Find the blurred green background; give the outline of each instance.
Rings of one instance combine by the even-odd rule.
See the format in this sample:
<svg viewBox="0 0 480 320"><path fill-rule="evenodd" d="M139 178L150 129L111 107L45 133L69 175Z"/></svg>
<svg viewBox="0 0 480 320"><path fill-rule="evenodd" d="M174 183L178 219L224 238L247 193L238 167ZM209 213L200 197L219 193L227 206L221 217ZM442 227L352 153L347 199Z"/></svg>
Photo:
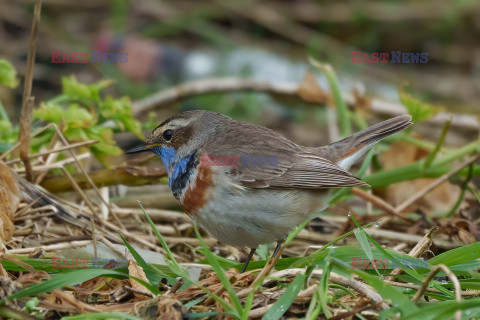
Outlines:
<svg viewBox="0 0 480 320"><path fill-rule="evenodd" d="M44 0L38 37L33 92L37 102L47 100L61 93L61 78L73 74L81 83L91 83L104 79L112 79L116 83L106 91L114 96L128 95L133 101L182 82L217 76L247 77L264 81L299 83L308 67L307 56L331 64L338 73L343 92L355 90L393 102L399 101L397 89L402 88L423 100L440 105L455 112L477 113L480 94L480 2L475 0L447 1L436 0L430 1L218 1L94 0ZM264 94L234 93L197 96L177 103L168 110L157 110L155 122L176 111L195 107L219 111L241 119L281 126L282 118L308 124L309 119L326 119L320 112L289 102L275 100ZM33 0L0 0L0 57L9 60L17 69L21 79L25 71L33 5ZM398 51L409 53L428 53L428 63L352 63L352 50L370 53ZM61 51L70 55L75 52L127 52L128 63L52 63L52 51ZM22 89L21 85L14 90L0 87L0 98L13 122L18 122ZM318 80L324 88L328 88L322 75L317 73Z"/></svg>

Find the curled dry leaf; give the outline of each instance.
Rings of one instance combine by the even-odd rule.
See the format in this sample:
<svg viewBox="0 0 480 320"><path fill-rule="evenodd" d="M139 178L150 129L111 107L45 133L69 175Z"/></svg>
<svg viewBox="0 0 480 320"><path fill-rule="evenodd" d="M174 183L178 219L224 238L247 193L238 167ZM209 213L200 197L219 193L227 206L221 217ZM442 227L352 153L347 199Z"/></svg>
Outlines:
<svg viewBox="0 0 480 320"><path fill-rule="evenodd" d="M477 242L476 236L478 232L477 230L477 226L472 222L462 218L457 218L449 220L446 224L445 223L442 227L443 232L452 237L456 238L459 242L466 244L471 244Z"/></svg>
<svg viewBox="0 0 480 320"><path fill-rule="evenodd" d="M148 283L149 282L144 271L142 267L140 266L135 262L129 259L128 264L129 275L135 277L144 281ZM150 292L147 288L135 280L130 278L130 283L131 287L139 291L146 292ZM142 300L150 299L149 297L141 294L134 293L135 297Z"/></svg>
<svg viewBox="0 0 480 320"><path fill-rule="evenodd" d="M314 74L308 70L304 76L297 91L298 95L304 100L309 102L316 103L332 105L332 100L329 94L322 89L318 84Z"/></svg>
<svg viewBox="0 0 480 320"><path fill-rule="evenodd" d="M44 280L46 280L50 279L50 277L46 271L40 270L41 271L36 271L24 274L20 276L19 277L17 281L24 287L25 287L31 284L36 284L40 283Z"/></svg>
<svg viewBox="0 0 480 320"><path fill-rule="evenodd" d="M9 169L4 163L0 161L0 239L5 242L11 240L13 234L14 228L14 214L18 207L19 201L19 196L18 198L19 191L16 182Z"/></svg>
<svg viewBox="0 0 480 320"><path fill-rule="evenodd" d="M363 115L368 117L370 109L371 109L371 100L367 97L362 94L358 89L354 89L353 92L354 101L354 106L356 109L361 111Z"/></svg>

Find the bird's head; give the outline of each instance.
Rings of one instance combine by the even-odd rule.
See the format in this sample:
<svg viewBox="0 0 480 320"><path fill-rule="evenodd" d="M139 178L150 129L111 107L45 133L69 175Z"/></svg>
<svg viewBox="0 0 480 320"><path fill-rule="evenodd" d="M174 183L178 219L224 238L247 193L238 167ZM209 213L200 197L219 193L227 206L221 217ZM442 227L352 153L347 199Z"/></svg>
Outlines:
<svg viewBox="0 0 480 320"><path fill-rule="evenodd" d="M174 161L188 156L195 152L209 139L214 135L215 129L222 120L231 119L219 113L200 110L182 112L166 120L154 129L151 135L146 139L144 143L127 151L127 153L133 153L149 151L153 152L161 157L164 164L167 168Z"/></svg>

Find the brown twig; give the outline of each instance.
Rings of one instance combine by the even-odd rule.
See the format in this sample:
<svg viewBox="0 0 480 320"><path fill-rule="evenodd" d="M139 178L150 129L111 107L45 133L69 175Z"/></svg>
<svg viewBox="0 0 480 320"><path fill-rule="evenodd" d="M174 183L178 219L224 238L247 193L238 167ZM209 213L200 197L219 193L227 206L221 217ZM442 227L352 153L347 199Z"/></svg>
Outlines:
<svg viewBox="0 0 480 320"><path fill-rule="evenodd" d="M136 101L133 105L135 117L145 114L154 109L163 107L180 100L196 95L221 92L249 91L267 93L273 95L293 97L307 103L313 103L302 98L299 92L299 86L297 83L281 82L268 82L242 78L227 77L223 78L210 78L187 82L155 93L141 100ZM452 118L452 126L469 130L479 130L479 125L475 118L468 115L446 113L438 113L426 122L443 125L448 119ZM379 99L370 99L368 107L374 113L386 116L394 116L405 114L406 110L403 105L386 101ZM354 107L358 99L352 94L345 93L343 96L345 101L349 106ZM324 92L327 101L330 97L330 93ZM318 101L314 104L318 105Z"/></svg>
<svg viewBox="0 0 480 320"><path fill-rule="evenodd" d="M385 280L385 282L394 286L405 288L416 289L414 290L419 290L421 286L411 283L407 283L392 281ZM476 296L476 297L480 296L480 290L469 290L463 291L461 293L462 296ZM433 288L427 288L426 291L427 292L441 293L441 291L437 289Z"/></svg>
<svg viewBox="0 0 480 320"><path fill-rule="evenodd" d="M68 151L74 159L77 167L94 190L101 202L103 202L107 207L109 211L112 215L117 224L123 229L125 229L122 223L118 218L116 214L111 211L111 207L109 203L103 198L98 188L93 182L89 176L85 169L80 162L74 150L70 148ZM50 126L54 128L61 141L66 145L69 145L68 141L63 134L57 125L51 122L48 126Z"/></svg>
<svg viewBox="0 0 480 320"><path fill-rule="evenodd" d="M159 168L154 168L146 170L138 167L132 167L123 166L112 169L102 170L90 173L89 176L92 182L98 187L102 187L121 184L123 185L136 186L141 185L156 184L160 183L160 179L167 175L166 171L163 167ZM70 181L68 178L55 176L51 177L47 177L41 184L41 186L53 193L74 190ZM74 180L83 189L91 189L92 187L85 175L81 174L72 175Z"/></svg>
<svg viewBox="0 0 480 320"><path fill-rule="evenodd" d="M412 222L413 220L403 215L397 210L389 204L382 199L366 191L356 187L353 187L351 190L352 193L358 196L372 204L388 213L389 213L406 221Z"/></svg>
<svg viewBox="0 0 480 320"><path fill-rule="evenodd" d="M13 257L12 257L5 255L2 254L0 257L0 263L1 261L2 260L9 261L22 267L26 270L30 272L34 272L36 271L33 267L26 263Z"/></svg>
<svg viewBox="0 0 480 320"><path fill-rule="evenodd" d="M454 286L456 298L456 302L460 302L462 294L460 284L456 276L447 266L441 264L433 267L432 269L423 282L420 288L413 297L412 301L416 303L426 290L429 283L433 278L439 271L443 271L452 282ZM456 311L456 318L459 319L461 318L461 313Z"/></svg>
<svg viewBox="0 0 480 320"><path fill-rule="evenodd" d="M373 288L366 284L356 280L347 278L332 272L331 272L329 276L329 281L349 287L364 295L372 301L376 306L377 304L382 311L390 308L383 300L383 299ZM273 273L271 276L273 278L280 278L290 276L294 276L301 273L305 272L305 269L301 268L292 268ZM270 304L250 311L249 317L253 318L262 316L264 314L274 305ZM323 270L314 270L310 276L318 278L323 274ZM239 295L246 296L252 288L248 288L239 292Z"/></svg>
<svg viewBox="0 0 480 320"><path fill-rule="evenodd" d="M11 319L32 320L40 320L45 318L39 318L31 315L25 312L6 306L1 306L0 309L0 317L3 319Z"/></svg>
<svg viewBox="0 0 480 320"><path fill-rule="evenodd" d="M27 181L33 181L33 173L29 155L31 126L33 119L33 111L34 99L31 95L33 80L33 70L35 62L37 34L41 16L41 10L42 0L36 0L34 6L34 11L30 37L26 71L22 103L22 106L20 122L20 133L19 137L20 147L20 157L25 166L26 172L26 177Z"/></svg>
<svg viewBox="0 0 480 320"><path fill-rule="evenodd" d="M440 265L436 265L427 276L425 280L423 281L421 286L419 290L417 292L412 299L413 302L417 302L422 295L425 291L428 285L428 284L439 271L443 271L452 282L454 286L456 298L457 302L460 302L461 298L461 287L459 282L456 276L453 272L451 272L449 268L442 264Z"/></svg>
<svg viewBox="0 0 480 320"><path fill-rule="evenodd" d="M103 236L98 234L97 237L98 240L106 245L111 251L116 253L117 254L122 257L127 258L127 255L116 247L113 243Z"/></svg>
<svg viewBox="0 0 480 320"><path fill-rule="evenodd" d="M124 284L123 289L129 292L138 294L142 295L152 298L155 296L152 293L144 291L139 290L125 285Z"/></svg>
<svg viewBox="0 0 480 320"><path fill-rule="evenodd" d="M64 151L75 148L88 146L94 144L98 142L97 140L86 140L88 141L84 141L67 145L62 146L57 148L34 154L30 154L29 157L30 159L47 155ZM14 159L12 160L4 162L8 165L15 164L21 161L20 159Z"/></svg>
<svg viewBox="0 0 480 320"><path fill-rule="evenodd" d="M20 153L20 158L23 163L25 168L26 176L27 181L32 182L33 180L33 171L31 162L29 157L30 145L30 133L32 122L33 113L34 98L29 96L25 101L22 107L21 113L19 141L20 145L19 149Z"/></svg>
<svg viewBox="0 0 480 320"><path fill-rule="evenodd" d="M74 307L77 311L82 312L82 313L86 311L91 312L99 312L99 310L93 306L91 306L76 299L71 295L67 293L57 289L56 289L52 291L51 295L64 302Z"/></svg>
<svg viewBox="0 0 480 320"><path fill-rule="evenodd" d="M370 304L363 300L363 301L360 302L359 305L355 306L355 309L337 314L337 315L328 319L332 320L340 320L347 319L356 314L361 312L362 311L372 307L372 304Z"/></svg>
<svg viewBox="0 0 480 320"><path fill-rule="evenodd" d="M413 196L406 200L395 208L396 212L401 212L408 208L412 204L433 190L437 187L445 182L451 177L460 171L464 168L480 158L480 154L478 154L468 158L464 161L455 167L449 172L445 174L438 178L429 185L423 189L413 195Z"/></svg>
<svg viewBox="0 0 480 320"><path fill-rule="evenodd" d="M12 255L27 254L33 253L37 251L37 250L50 251L63 250L61 249L74 248L83 247L89 245L91 242L91 240L85 240L81 241L73 241L60 243L51 245L47 245L43 246L22 248L9 250L7 253Z"/></svg>
<svg viewBox="0 0 480 320"><path fill-rule="evenodd" d="M422 253L429 248L432 243L434 237L439 228L439 227L436 226L429 230L427 234L423 237L421 241L419 241L409 253L409 256L415 257L415 258L419 257L421 253ZM392 271L390 276L389 276L384 279L388 281L392 281L394 280L396 275L398 275L402 272L402 268L397 268Z"/></svg>
<svg viewBox="0 0 480 320"><path fill-rule="evenodd" d="M7 151L0 155L0 160L2 160L6 158L7 156L18 148L19 148L20 144L18 141L15 145L14 145L9 149ZM33 133L30 134L30 138L38 135L50 128L51 128L51 125L47 125Z"/></svg>
<svg viewBox="0 0 480 320"><path fill-rule="evenodd" d="M97 217L98 218L97 212L95 208L87 196L84 192L78 185L71 175L65 167L59 167L59 168L69 180L74 188L80 196L82 199L87 205L91 211L93 216Z"/></svg>
<svg viewBox="0 0 480 320"><path fill-rule="evenodd" d="M261 271L253 282L252 281L251 287L254 287L256 283L263 280L270 272L274 267L281 256L285 248L286 244L282 243L278 251L275 255L275 256L268 260L264 267L263 267Z"/></svg>
<svg viewBox="0 0 480 320"><path fill-rule="evenodd" d="M289 96L297 94L297 85L290 83L273 83L258 81L250 79L236 78L233 77L229 78L211 78L188 82L164 90L156 93L134 103L133 108L134 117L146 113L157 107L167 105L190 96L209 93L239 91L247 91L262 92Z"/></svg>

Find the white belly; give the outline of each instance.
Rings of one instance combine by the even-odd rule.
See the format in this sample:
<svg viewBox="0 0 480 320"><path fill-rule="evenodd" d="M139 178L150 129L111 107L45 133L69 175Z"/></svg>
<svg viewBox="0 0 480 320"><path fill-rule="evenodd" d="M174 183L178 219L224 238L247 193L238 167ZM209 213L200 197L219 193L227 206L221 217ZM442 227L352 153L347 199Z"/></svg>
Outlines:
<svg viewBox="0 0 480 320"><path fill-rule="evenodd" d="M190 216L213 237L226 244L243 247L255 248L260 244L266 244L286 237L291 230L308 218L324 210L328 205L329 192L325 191L291 190L256 189L242 189L234 186L224 187L215 189L213 200L199 210L199 214Z"/></svg>

